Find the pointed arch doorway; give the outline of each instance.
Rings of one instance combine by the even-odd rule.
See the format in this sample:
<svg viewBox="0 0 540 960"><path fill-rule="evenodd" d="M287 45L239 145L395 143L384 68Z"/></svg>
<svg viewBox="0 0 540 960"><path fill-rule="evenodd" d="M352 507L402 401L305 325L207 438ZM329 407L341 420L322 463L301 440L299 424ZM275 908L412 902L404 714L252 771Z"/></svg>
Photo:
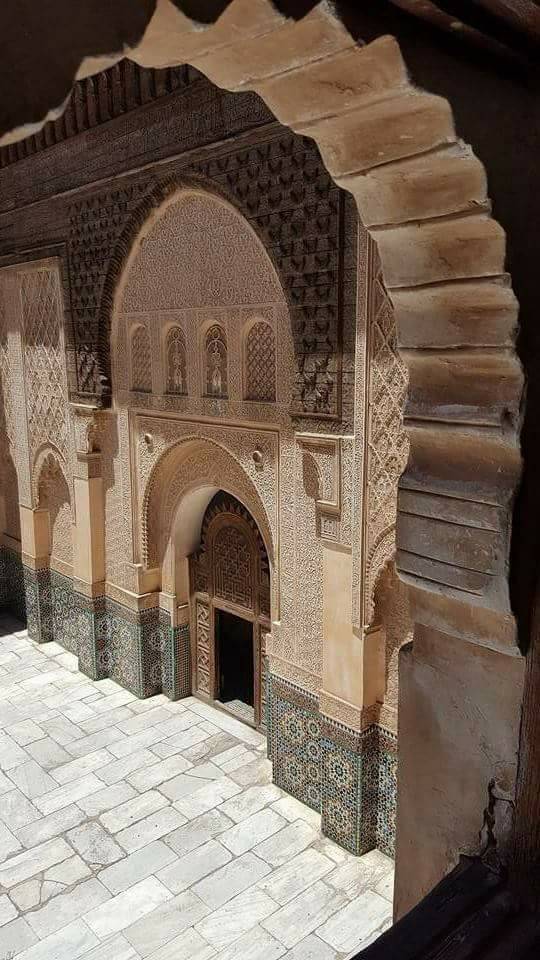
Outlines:
<svg viewBox="0 0 540 960"><path fill-rule="evenodd" d="M258 527L248 510L232 495L219 491L210 501L202 521L200 546L189 558L193 683L193 690L201 697L212 700L236 716L258 728L266 728L266 665L265 638L270 629L270 570L267 551Z"/></svg>

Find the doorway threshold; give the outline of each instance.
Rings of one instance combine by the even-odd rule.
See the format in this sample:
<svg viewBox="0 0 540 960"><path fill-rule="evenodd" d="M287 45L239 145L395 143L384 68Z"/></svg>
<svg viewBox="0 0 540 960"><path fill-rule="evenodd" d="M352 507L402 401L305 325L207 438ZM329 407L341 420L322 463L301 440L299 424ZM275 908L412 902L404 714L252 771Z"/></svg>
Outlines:
<svg viewBox="0 0 540 960"><path fill-rule="evenodd" d="M255 722L255 714L254 707L247 704L240 700L237 699L226 702L222 702L222 706L236 717L244 722L254 726Z"/></svg>

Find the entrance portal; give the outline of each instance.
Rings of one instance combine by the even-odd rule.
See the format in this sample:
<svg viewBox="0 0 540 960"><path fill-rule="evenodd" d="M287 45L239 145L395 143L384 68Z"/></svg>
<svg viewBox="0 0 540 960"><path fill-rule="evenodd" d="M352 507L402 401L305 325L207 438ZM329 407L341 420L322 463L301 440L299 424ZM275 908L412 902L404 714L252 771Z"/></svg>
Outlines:
<svg viewBox="0 0 540 960"><path fill-rule="evenodd" d="M255 691L254 686L255 673L254 666L253 624L248 620L222 610L215 610L215 626L219 683L218 699L232 711L245 719L254 722Z"/></svg>
<svg viewBox="0 0 540 960"><path fill-rule="evenodd" d="M193 688L200 696L217 701L241 719L258 727L264 727L266 694L265 685L265 638L270 629L270 573L267 552L256 523L243 505L232 496L221 491L212 498L203 518L200 547L190 558Z"/></svg>

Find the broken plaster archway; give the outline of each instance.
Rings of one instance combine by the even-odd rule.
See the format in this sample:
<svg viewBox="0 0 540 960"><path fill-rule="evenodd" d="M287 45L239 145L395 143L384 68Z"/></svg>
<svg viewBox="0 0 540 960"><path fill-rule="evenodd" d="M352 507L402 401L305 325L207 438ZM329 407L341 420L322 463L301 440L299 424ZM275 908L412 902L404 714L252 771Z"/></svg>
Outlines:
<svg viewBox="0 0 540 960"><path fill-rule="evenodd" d="M281 121L314 138L333 177L355 196L361 217L379 246L385 283L391 296L410 379L406 413L412 450L399 497L398 563L414 600L413 613L418 623L497 650L517 652L508 588L508 563L512 500L520 469L517 435L522 379L512 343L518 309L504 270L504 233L490 215L484 170L470 148L458 141L448 103L411 86L396 43L387 37L358 47L326 4L319 4L302 21L288 21L269 0L232 0L216 24L200 31L167 0L158 0L155 16L141 44L130 56L146 66L191 62L217 84L230 89L256 89Z"/></svg>
<svg viewBox="0 0 540 960"><path fill-rule="evenodd" d="M158 67L190 62L217 85L230 90L256 90L279 120L299 133L313 138L332 177L355 197L361 219L378 245L384 281L394 308L401 350L410 372L405 414L411 445L409 464L400 484L397 544L399 571L410 587L415 621L494 649L517 652L515 624L509 600L508 565L512 502L520 471L518 436L522 373L513 347L518 307L504 269L505 233L490 214L485 171L470 147L458 139L449 102L412 86L396 40L383 37L359 47L326 3L319 4L300 21L290 21L268 0L233 0L215 24L200 31L168 0L161 0L140 44L129 55L140 65ZM101 346L107 344L113 296L110 289L103 299ZM454 524L454 535L449 541L446 524Z"/></svg>

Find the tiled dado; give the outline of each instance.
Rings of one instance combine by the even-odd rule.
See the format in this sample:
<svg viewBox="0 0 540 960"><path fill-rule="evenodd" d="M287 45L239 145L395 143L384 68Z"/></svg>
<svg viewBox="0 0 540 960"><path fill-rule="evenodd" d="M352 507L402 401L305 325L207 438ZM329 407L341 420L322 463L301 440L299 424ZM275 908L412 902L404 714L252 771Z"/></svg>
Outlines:
<svg viewBox="0 0 540 960"><path fill-rule="evenodd" d="M376 724L360 733L319 714L317 697L274 675L268 677L268 731L269 755L273 765L273 779L279 786L320 813L323 833L355 854L363 854L376 847L391 857L394 852L397 770L397 737Z"/></svg>
<svg viewBox="0 0 540 960"><path fill-rule="evenodd" d="M189 625L172 627L169 614L156 606L149 609L133 610L105 596L88 597L74 589L72 580L50 569L34 570L23 564L16 553L3 548L0 552L0 604L27 623L29 637L39 643L54 640L79 658L79 669L94 680L110 677L139 697L148 697L163 691L170 699L178 699L190 694L190 656Z"/></svg>
<svg viewBox="0 0 540 960"><path fill-rule="evenodd" d="M0 546L0 609L7 609L23 622L27 620L26 605L26 600L23 565L20 553L5 546Z"/></svg>

